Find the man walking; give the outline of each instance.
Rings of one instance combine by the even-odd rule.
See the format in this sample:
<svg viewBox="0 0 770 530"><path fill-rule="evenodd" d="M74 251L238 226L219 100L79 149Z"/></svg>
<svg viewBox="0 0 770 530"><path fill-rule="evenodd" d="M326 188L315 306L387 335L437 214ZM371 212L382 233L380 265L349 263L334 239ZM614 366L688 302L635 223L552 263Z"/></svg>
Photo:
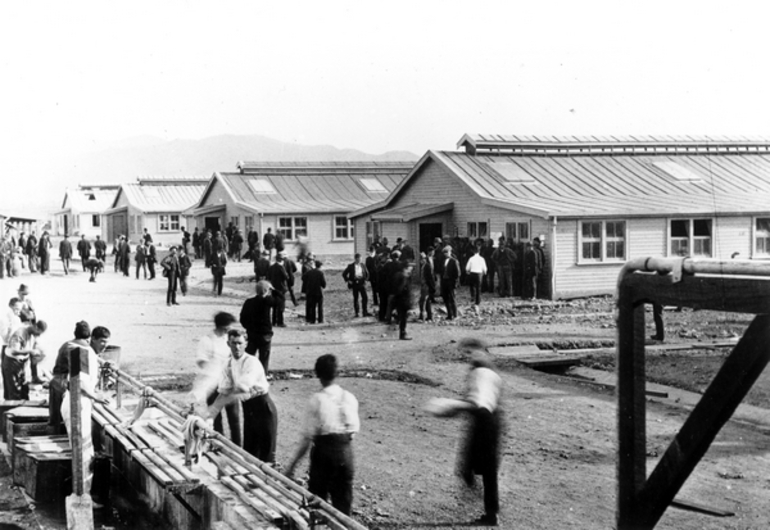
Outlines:
<svg viewBox="0 0 770 530"><path fill-rule="evenodd" d="M97 235L94 244L95 255L96 259L101 260L103 263L106 259L106 250L107 246L105 242L101 239L99 235Z"/></svg>
<svg viewBox="0 0 770 530"><path fill-rule="evenodd" d="M91 242L87 241L84 234L83 234L77 244L77 248L78 254L80 258L83 271L86 272L86 262L90 256L91 246Z"/></svg>
<svg viewBox="0 0 770 530"><path fill-rule="evenodd" d="M367 268L362 262L360 253L356 253L354 257L354 262L348 265L343 272L342 278L347 284L349 290L352 290L353 296L353 301L355 317L359 317L359 296L363 310L363 316L370 316L367 306L368 302L368 298L366 290L366 282L369 278L369 274Z"/></svg>
<svg viewBox="0 0 770 530"><path fill-rule="evenodd" d="M318 358L315 364L315 372L322 386L322 390L311 397L306 415L302 432L302 438L295 454L286 469L286 475L291 477L297 464L312 445L308 490L326 501L330 496L332 505L345 515L350 515L352 506L354 467L352 440L360 428L357 398L334 382L337 375L337 360L334 355L328 354Z"/></svg>
<svg viewBox="0 0 770 530"><path fill-rule="evenodd" d="M274 291L270 283L265 280L259 280L256 285L256 296L248 299L244 303L241 310L239 319L241 324L247 332L248 341L246 348L246 352L251 355L258 354L258 358L264 369L265 373L268 373L273 333L271 314L277 303L277 299L274 295Z"/></svg>
<svg viewBox="0 0 770 530"><path fill-rule="evenodd" d="M481 296L480 296L483 279L487 272L487 268L486 263L480 252L481 248L477 244L473 255L468 261L466 265L466 272L468 275L468 281L470 288L470 293L471 299L476 306L480 305Z"/></svg>
<svg viewBox="0 0 770 530"><path fill-rule="evenodd" d="M289 279L288 273L283 262L284 258L283 254L279 253L275 261L268 270L267 279L273 287L276 300L276 304L273 310L272 325L278 327L286 327L284 320L285 302Z"/></svg>
<svg viewBox="0 0 770 530"><path fill-rule="evenodd" d="M69 267L72 256L72 246L68 238L68 234L64 234L64 239L60 242L59 249L59 255L62 262L65 275L68 275Z"/></svg>
<svg viewBox="0 0 770 530"><path fill-rule="evenodd" d="M322 265L322 261L316 260L314 268L308 271L303 279L306 292L306 320L308 324L323 323L323 292L326 287L326 281L324 273L321 269Z"/></svg>

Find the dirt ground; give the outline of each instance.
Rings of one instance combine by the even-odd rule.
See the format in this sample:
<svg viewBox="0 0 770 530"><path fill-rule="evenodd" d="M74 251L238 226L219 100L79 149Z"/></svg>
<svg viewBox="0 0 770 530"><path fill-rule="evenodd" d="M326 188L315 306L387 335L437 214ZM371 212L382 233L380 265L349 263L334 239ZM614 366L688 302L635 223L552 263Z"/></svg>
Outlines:
<svg viewBox="0 0 770 530"><path fill-rule="evenodd" d="M456 341L467 336L483 337L490 345L534 344L584 347L612 345L615 332L610 298L536 303L485 298L479 315L471 312L466 288L458 292L462 317L449 324L440 313L437 323L408 322L413 342L397 341L398 331L371 318L353 319L352 300L336 268L327 270L326 324L309 326L303 322L304 302L295 309L289 304L286 328L276 330L270 367L278 373L297 377L277 378L270 389L279 411L278 461L288 461L297 442L300 418L310 394L320 385L308 374L317 355L335 353L350 376L339 381L359 398L362 429L355 442L357 465L353 516L372 528L460 528L482 512L481 491L464 489L454 474L456 449L463 429L462 418L440 419L426 415L421 408L432 397L461 396L468 365L456 350ZM612 391L506 362L502 371L507 434L500 477L501 527L531 529L602 529L614 527L615 479L616 402ZM51 326L44 338L51 357L81 319L112 329L113 343L122 346L122 368L141 377L193 374L196 339L213 328L213 313L222 310L238 314L244 299L252 294L255 285L247 281L251 263L229 264L222 298L212 295L210 278L199 260L193 267L190 293L176 307L165 306L165 278L149 281L121 277L110 270L90 284L86 273L76 272L65 277L57 260L50 276L30 275L0 281L0 300L10 299L21 280L30 286L39 316ZM735 512L734 517L720 518L669 508L657 527L668 529L762 529L770 527L770 413L760 408L751 421L730 421L680 492L679 498ZM746 317L684 310L665 312L670 341L724 339L740 334L749 321ZM660 355L653 376L697 392L720 363L724 352L694 352ZM692 406L684 401L657 399L648 402L648 472L652 469ZM750 401L766 408L769 383L766 373ZM613 356L596 356L589 360L591 369L612 370ZM177 401L185 401L184 388L168 392ZM0 514L0 524L15 522Z"/></svg>

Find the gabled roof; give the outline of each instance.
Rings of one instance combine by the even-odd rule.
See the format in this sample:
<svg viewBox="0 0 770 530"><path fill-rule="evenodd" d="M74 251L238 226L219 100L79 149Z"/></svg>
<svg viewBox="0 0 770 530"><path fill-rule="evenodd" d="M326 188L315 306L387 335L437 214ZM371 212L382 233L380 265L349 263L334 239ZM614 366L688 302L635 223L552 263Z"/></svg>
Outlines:
<svg viewBox="0 0 770 530"><path fill-rule="evenodd" d="M546 149L535 141L510 141L504 151L498 138L494 147L476 148L472 152L428 151L406 178L387 199L376 205L356 211L349 217L358 217L389 206L401 196L409 203L407 184L419 175L421 168L432 162L442 166L485 204L541 217L577 217L699 215L753 214L770 212L770 143L720 140L719 151L693 151L694 146L703 144L693 141L690 151L673 148L674 141L660 143L641 150L629 147L624 151L608 145L601 151L584 150L588 145L568 147L569 152L548 153L555 142L548 141ZM460 142L463 146L473 139L465 135ZM529 151L519 150L526 143Z"/></svg>
<svg viewBox="0 0 770 530"><path fill-rule="evenodd" d="M118 189L117 185L81 185L76 188L68 188L65 192L65 196L62 203L62 210L68 209L82 213L100 213L110 207L117 193Z"/></svg>
<svg viewBox="0 0 770 530"><path fill-rule="evenodd" d="M410 162L335 162L331 163L309 162L255 163L241 161L238 165L240 172L217 172L214 176L193 212L197 213L207 207L206 199L213 186L217 183L221 184L234 203L243 208L262 214L325 213L346 213L382 200L402 181L414 164Z"/></svg>
<svg viewBox="0 0 770 530"><path fill-rule="evenodd" d="M139 177L136 183L123 184L112 202L112 207L108 213L122 208L117 206L123 196L128 204L145 213L180 212L196 204L205 189L209 179L208 177Z"/></svg>

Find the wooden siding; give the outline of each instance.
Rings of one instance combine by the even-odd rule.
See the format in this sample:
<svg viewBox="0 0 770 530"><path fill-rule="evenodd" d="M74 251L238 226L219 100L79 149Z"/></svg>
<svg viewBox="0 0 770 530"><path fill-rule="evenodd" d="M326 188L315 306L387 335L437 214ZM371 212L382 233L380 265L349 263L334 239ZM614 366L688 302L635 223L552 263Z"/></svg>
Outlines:
<svg viewBox="0 0 770 530"><path fill-rule="evenodd" d="M613 294L615 289L617 278L624 263L602 264L577 264L579 220L559 220L557 227L555 278L555 298L561 298ZM667 233L668 219L627 219L627 250L629 259L667 255ZM714 236L712 244L714 259L730 259L734 252L740 252L739 259L748 259L751 251L752 217L722 217L715 219Z"/></svg>
<svg viewBox="0 0 770 530"><path fill-rule="evenodd" d="M270 226L275 234L279 217L303 217L307 218L308 237L311 251L315 254L321 256L348 256L352 259L355 244L353 239L347 240L334 240L334 216L329 214L288 214L284 215L267 215L263 217L263 226L265 231ZM291 255L295 254L294 247L295 241L286 240L285 244L287 252Z"/></svg>

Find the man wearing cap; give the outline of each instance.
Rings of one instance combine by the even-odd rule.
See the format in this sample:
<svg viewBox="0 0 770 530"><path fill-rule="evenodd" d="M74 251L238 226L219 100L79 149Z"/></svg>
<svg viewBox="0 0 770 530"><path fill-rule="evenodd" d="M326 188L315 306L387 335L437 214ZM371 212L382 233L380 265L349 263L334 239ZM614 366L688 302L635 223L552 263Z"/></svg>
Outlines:
<svg viewBox="0 0 770 530"><path fill-rule="evenodd" d="M256 296L248 299L244 302L240 314L239 321L247 332L247 339L246 352L251 355L257 354L266 374L268 373L273 333L271 314L277 303L277 298L269 281L261 280L256 283Z"/></svg>
<svg viewBox="0 0 770 530"><path fill-rule="evenodd" d="M80 257L82 268L85 273L86 270L86 262L90 256L91 246L91 242L87 241L84 234L83 234L77 244L77 250Z"/></svg>
<svg viewBox="0 0 770 530"><path fill-rule="evenodd" d="M44 358L42 350L38 347L37 338L47 330L47 325L44 321L26 324L11 334L2 359L2 369L4 392L4 400L29 400L29 382L26 375L26 363L31 361L34 365Z"/></svg>
<svg viewBox="0 0 770 530"><path fill-rule="evenodd" d="M270 267L269 251L263 250L258 258L254 260L254 266L255 278L257 282L264 280L267 278L268 271Z"/></svg>
<svg viewBox="0 0 770 530"><path fill-rule="evenodd" d="M354 262L349 264L343 272L342 277L347 284L349 289L352 290L355 316L359 318L359 296L363 310L363 316L370 316L367 306L368 302L368 298L366 290L366 282L369 277L366 265L362 262L360 253L356 253L354 257Z"/></svg>
<svg viewBox="0 0 770 530"><path fill-rule="evenodd" d="M455 296L455 292L460 276L460 266L458 261L452 254L452 247L447 244L443 249L441 287L441 295L446 307L447 316L447 320L451 320L457 317L457 308Z"/></svg>
<svg viewBox="0 0 770 530"><path fill-rule="evenodd" d="M392 321L392 313L394 309L395 276L400 268L400 258L401 254L399 250L394 250L390 253L390 257L380 269L378 278L378 282L380 287L380 296L379 317L380 321L384 321L390 325Z"/></svg>

